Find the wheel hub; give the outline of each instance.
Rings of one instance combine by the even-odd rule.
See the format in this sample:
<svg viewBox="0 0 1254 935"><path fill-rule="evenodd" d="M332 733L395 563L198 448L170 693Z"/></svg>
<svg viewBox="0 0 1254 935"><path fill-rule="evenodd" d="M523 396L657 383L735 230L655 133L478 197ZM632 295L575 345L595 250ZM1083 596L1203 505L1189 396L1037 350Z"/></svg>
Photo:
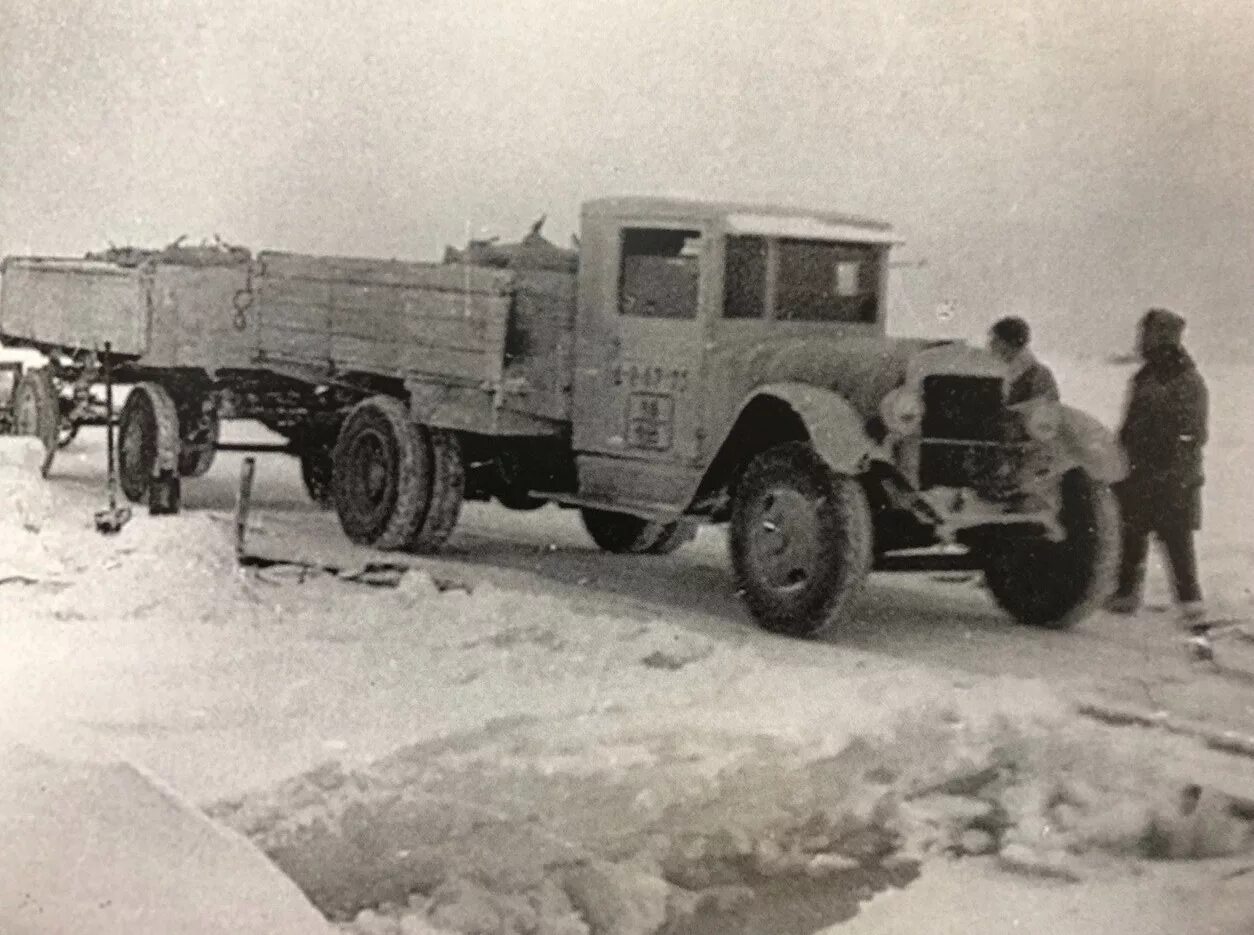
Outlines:
<svg viewBox="0 0 1254 935"><path fill-rule="evenodd" d="M751 543L753 556L769 586L779 591L794 591L816 577L822 553L819 525L814 503L800 492L785 488L767 490L758 502Z"/></svg>
<svg viewBox="0 0 1254 935"><path fill-rule="evenodd" d="M354 445L352 462L355 466L354 476L359 482L355 485L357 495L363 506L373 511L383 506L388 497L390 488L391 466L386 443L378 434L371 432L360 435Z"/></svg>

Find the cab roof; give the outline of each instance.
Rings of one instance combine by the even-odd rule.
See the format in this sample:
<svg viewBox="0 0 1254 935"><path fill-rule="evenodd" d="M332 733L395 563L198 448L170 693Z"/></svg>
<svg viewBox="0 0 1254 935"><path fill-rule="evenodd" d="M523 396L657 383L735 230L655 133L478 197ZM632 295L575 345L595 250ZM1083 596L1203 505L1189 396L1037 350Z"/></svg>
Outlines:
<svg viewBox="0 0 1254 935"><path fill-rule="evenodd" d="M713 224L734 233L814 239L850 240L884 243L898 243L888 222L862 216L776 204L726 202L634 196L601 198L585 202L583 212L586 217L607 218L626 218L639 217L662 221L689 221Z"/></svg>

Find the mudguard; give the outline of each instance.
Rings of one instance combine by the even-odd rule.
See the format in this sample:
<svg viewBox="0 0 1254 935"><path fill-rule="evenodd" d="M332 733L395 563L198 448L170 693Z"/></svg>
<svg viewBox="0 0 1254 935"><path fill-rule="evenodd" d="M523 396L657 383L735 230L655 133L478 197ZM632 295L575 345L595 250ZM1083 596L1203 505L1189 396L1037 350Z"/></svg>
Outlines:
<svg viewBox="0 0 1254 935"><path fill-rule="evenodd" d="M1127 460L1115 436L1099 421L1081 410L1063 405L1057 440L1057 453L1068 467L1081 467L1094 478L1108 484L1114 483L1125 478L1128 472Z"/></svg>
<svg viewBox="0 0 1254 935"><path fill-rule="evenodd" d="M867 434L863 420L849 402L836 392L811 385L797 382L780 382L759 386L740 408L741 413L755 400L764 397L774 397L792 408L805 424L814 448L827 464L837 473L854 476L864 472L870 460L883 459L882 452Z"/></svg>

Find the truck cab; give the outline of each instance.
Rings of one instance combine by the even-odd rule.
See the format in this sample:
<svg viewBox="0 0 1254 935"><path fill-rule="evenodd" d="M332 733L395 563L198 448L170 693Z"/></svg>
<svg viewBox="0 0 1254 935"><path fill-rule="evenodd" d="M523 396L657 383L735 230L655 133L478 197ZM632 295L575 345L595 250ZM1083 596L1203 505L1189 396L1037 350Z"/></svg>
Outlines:
<svg viewBox="0 0 1254 935"><path fill-rule="evenodd" d="M674 513L694 496L702 471L718 453L748 392L773 374L767 358L803 348L810 343L840 341L850 348L884 341L887 255L894 238L887 223L845 215L746 205L642 198L589 201L582 215L572 412L573 444L578 460L581 497L652 514Z"/></svg>

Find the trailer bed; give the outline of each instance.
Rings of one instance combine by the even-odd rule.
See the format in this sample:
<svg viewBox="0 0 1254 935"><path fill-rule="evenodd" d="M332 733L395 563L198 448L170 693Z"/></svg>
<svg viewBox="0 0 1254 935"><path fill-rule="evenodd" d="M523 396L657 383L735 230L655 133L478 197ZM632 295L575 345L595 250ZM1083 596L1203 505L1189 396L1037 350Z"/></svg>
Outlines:
<svg viewBox="0 0 1254 935"><path fill-rule="evenodd" d="M0 266L0 340L70 355L111 347L135 373L175 370L200 372L216 382L240 374L275 374L309 383L390 381L406 386L425 421L485 433L552 433L569 414L569 377L575 307L574 274L530 270L514 271L464 264L440 264L264 252L254 255L223 254L217 261L171 262L158 256L132 265L96 260L11 256Z"/></svg>

